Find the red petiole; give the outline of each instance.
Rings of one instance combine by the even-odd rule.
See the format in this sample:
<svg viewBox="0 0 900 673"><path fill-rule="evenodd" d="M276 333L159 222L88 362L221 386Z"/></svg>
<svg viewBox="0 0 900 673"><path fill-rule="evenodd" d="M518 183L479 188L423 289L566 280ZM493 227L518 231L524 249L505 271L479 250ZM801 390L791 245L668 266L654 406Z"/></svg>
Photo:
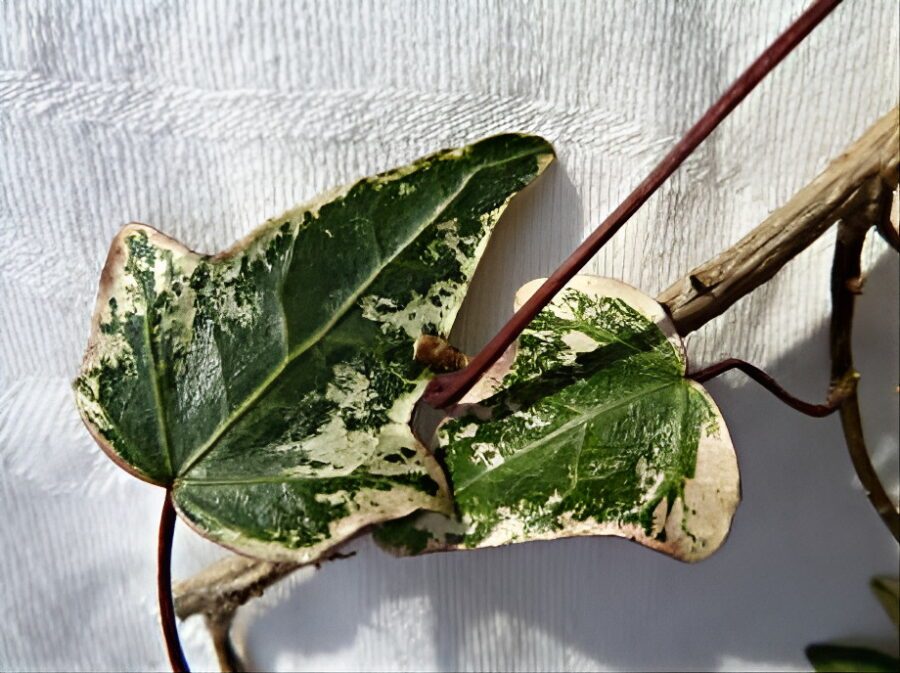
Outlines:
<svg viewBox="0 0 900 673"><path fill-rule="evenodd" d="M182 650L179 638L171 588L171 554L176 518L176 514L171 495L171 491L167 488L160 520L157 553L157 583L158 597L163 633L171 668L176 673L188 672L189 668Z"/></svg>
<svg viewBox="0 0 900 673"><path fill-rule="evenodd" d="M806 415L819 418L829 415L838 410L846 397L855 390L855 380L849 384L845 381L838 382L825 404L812 404L799 399L792 395L766 373L748 362L734 358L730 358L688 375L688 377L699 383L703 383L728 371L737 369L756 382L790 407Z"/></svg>

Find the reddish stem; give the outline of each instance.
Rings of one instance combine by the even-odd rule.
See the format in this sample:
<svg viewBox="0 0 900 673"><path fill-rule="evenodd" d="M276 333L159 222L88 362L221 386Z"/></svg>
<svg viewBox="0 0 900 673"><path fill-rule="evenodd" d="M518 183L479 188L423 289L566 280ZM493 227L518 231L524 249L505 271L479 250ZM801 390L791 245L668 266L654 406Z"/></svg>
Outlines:
<svg viewBox="0 0 900 673"><path fill-rule="evenodd" d="M160 520L159 528L157 561L158 565L157 582L158 597L163 633L169 659L172 670L177 673L189 673L189 668L182 650L177 629L177 624L171 588L171 554L176 515L171 496L171 491L167 489Z"/></svg>
<svg viewBox="0 0 900 673"><path fill-rule="evenodd" d="M876 229L885 241L896 251L900 254L900 232L894 229L891 220L891 208L893 196L889 188L884 188L879 198L880 204L880 212L876 218Z"/></svg>
<svg viewBox="0 0 900 673"><path fill-rule="evenodd" d="M730 358L701 370L688 375L692 379L700 383L707 381L733 369L738 369L765 388L779 399L794 409L804 414L815 417L823 417L835 412L839 409L848 391L839 391L838 395L830 396L826 404L812 404L801 400L793 396L777 383L772 377L748 362L734 358Z"/></svg>
<svg viewBox="0 0 900 673"><path fill-rule="evenodd" d="M634 190L541 286L487 345L475 357L465 369L436 377L430 381L422 398L431 406L438 409L444 409L458 402L496 361L531 321L647 200L700 144L775 66L787 56L828 14L840 4L841 0L818 0L771 44L700 119L658 165Z"/></svg>

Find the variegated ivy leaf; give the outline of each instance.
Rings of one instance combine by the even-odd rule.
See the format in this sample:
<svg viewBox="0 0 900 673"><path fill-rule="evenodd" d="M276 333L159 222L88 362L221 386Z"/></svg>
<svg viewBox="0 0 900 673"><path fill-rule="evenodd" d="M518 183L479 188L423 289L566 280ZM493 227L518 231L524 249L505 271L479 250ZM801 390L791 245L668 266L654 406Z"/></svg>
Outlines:
<svg viewBox="0 0 900 673"><path fill-rule="evenodd" d="M896 673L900 668L900 658L895 657L871 648L839 645L835 644L812 644L805 649L807 657L817 673Z"/></svg>
<svg viewBox="0 0 900 673"><path fill-rule="evenodd" d="M711 554L724 540L740 496L736 456L720 412L701 386L685 377L685 353L680 339L659 303L618 281L582 276L575 278L532 323L520 339L512 368L503 376L499 391L481 404L463 404L439 430L440 451L451 480L457 516L423 512L383 526L375 534L380 544L399 553L479 548L533 540L589 535L622 536L690 562ZM535 281L522 288L516 300L522 304L543 281Z"/></svg>
<svg viewBox="0 0 900 673"><path fill-rule="evenodd" d="M536 137L503 134L460 149L440 152L402 168L369 178L269 221L228 251L214 256L197 254L147 226L130 224L114 240L103 272L91 337L81 373L75 382L78 406L91 432L111 458L142 480L171 487L177 508L185 520L209 538L249 555L276 560L310 561L367 525L405 515L419 508L446 510L448 501L442 470L415 442L407 423L428 376L412 357L414 341L422 332L443 335L449 332L489 233L512 196L539 175L554 156L548 142Z"/></svg>

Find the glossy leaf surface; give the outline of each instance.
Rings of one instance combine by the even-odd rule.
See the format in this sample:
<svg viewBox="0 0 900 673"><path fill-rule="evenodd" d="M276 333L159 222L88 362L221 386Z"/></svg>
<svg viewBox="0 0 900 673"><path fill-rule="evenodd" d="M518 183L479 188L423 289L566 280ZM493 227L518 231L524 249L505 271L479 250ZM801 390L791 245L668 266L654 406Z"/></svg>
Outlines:
<svg viewBox="0 0 900 673"><path fill-rule="evenodd" d="M403 516L419 508L446 510L448 502L442 471L414 440L407 421L429 375L412 357L414 341L421 333L448 334L490 232L511 197L541 173L554 154L542 138L507 134L427 157L411 165L361 181L269 221L224 254L200 255L145 225L129 225L114 239L103 274L89 347L75 387L78 405L92 434L115 461L143 480L172 487L178 512L202 534L239 551L263 558L309 561L369 524Z"/></svg>
<svg viewBox="0 0 900 673"><path fill-rule="evenodd" d="M440 452L451 481L458 515L451 517L428 512L384 525L375 535L381 544L400 553L473 548L580 535L612 535L626 537L684 560L701 560L721 545L740 497L736 456L721 414L702 386L685 378L685 354L680 340L659 303L618 281L582 276L575 278L533 322L521 337L512 368L504 374L497 393L478 404L463 404L439 430ZM517 300L521 305L542 281L534 281L521 290Z"/></svg>

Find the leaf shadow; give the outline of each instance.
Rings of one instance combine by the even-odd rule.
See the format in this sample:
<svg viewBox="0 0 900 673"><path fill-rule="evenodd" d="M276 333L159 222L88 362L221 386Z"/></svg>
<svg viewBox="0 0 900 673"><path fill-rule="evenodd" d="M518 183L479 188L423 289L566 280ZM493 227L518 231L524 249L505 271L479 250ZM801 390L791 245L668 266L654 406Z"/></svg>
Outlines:
<svg viewBox="0 0 900 673"><path fill-rule="evenodd" d="M496 549L395 560L364 540L355 559L327 565L311 579L291 583L286 599L254 620L247 636L258 668L346 669L351 659L359 669L514 670L562 669L701 670L758 667L764 662L808 668L802 649L807 643L838 639L860 640L896 653L896 634L867 588L871 573L896 574L897 547L856 483L836 416L816 420L796 413L753 384L732 375L707 385L726 417L739 455L744 495L730 537L721 550L699 565L686 565L620 539L587 538L525 544ZM867 402L866 376L870 373L874 389L897 371L884 366L884 357L897 359L895 316L883 307L896 305L897 258L885 253L869 273L869 292L860 300L855 332L864 406ZM822 398L827 383L828 327L825 323L766 368L789 389L811 399ZM880 413L867 426L872 444L896 444L896 417Z"/></svg>
<svg viewBox="0 0 900 673"><path fill-rule="evenodd" d="M523 190L510 204L498 223L475 273L449 340L464 352L475 353L497 332L511 315L515 293L523 284L555 269L581 241L584 235L584 217L581 197L564 167L564 158L559 158L549 166L543 177Z"/></svg>

